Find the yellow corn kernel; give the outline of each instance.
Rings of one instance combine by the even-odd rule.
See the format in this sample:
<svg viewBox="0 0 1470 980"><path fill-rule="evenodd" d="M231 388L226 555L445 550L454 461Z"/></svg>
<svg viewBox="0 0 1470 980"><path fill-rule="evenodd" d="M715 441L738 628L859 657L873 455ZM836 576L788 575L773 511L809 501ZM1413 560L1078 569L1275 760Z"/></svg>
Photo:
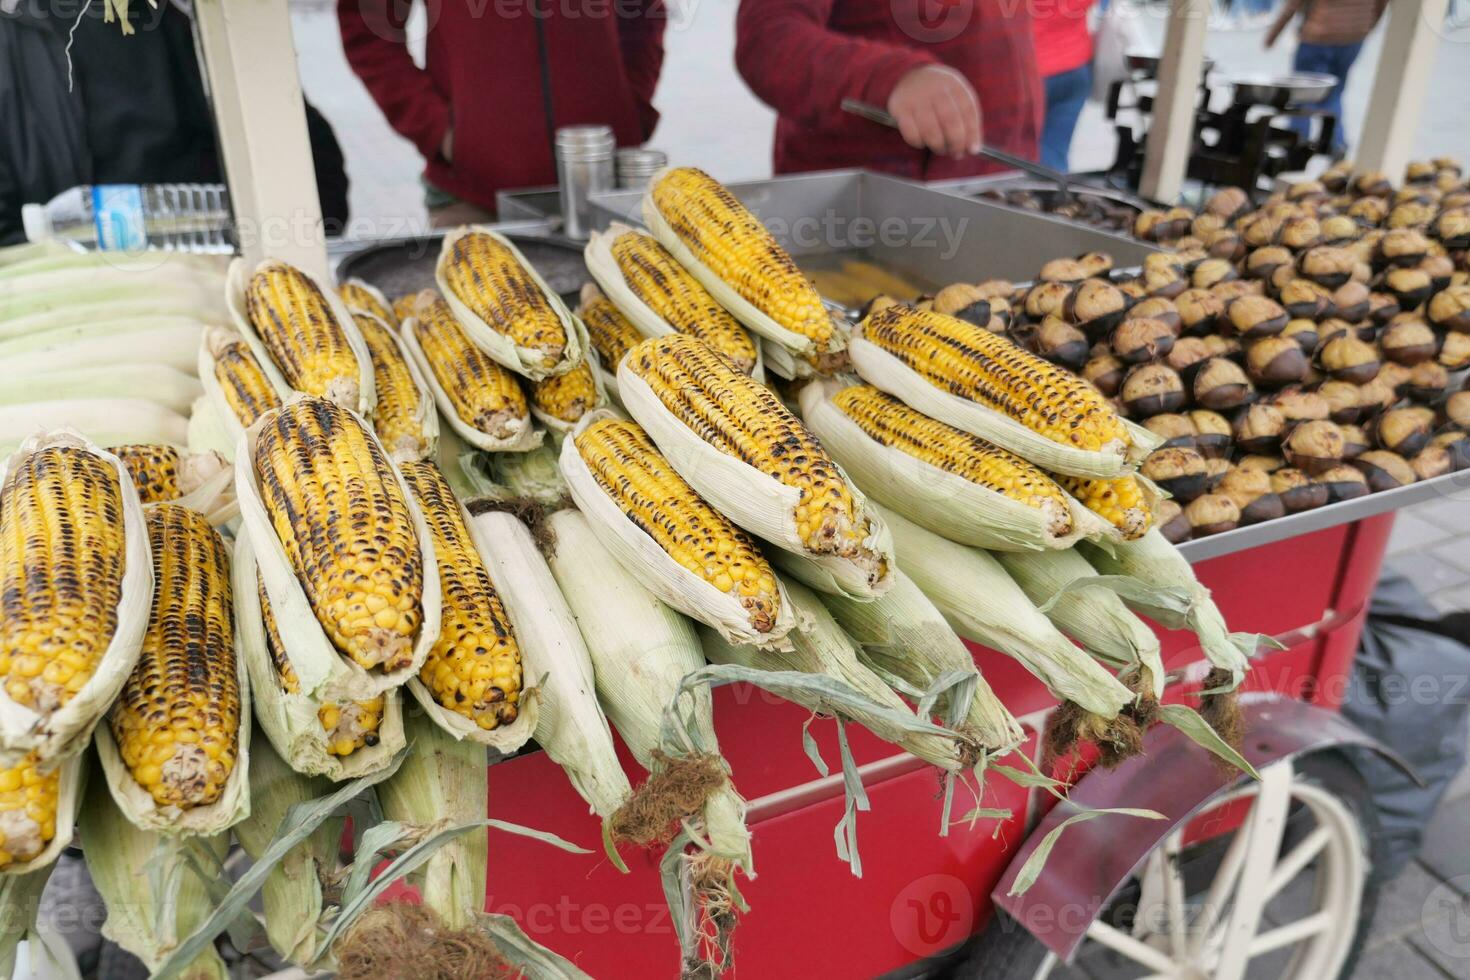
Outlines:
<svg viewBox="0 0 1470 980"><path fill-rule="evenodd" d="M1131 474L1109 479L1095 479L1058 475L1057 480L1065 490L1074 496L1088 509L1101 516L1121 532L1125 539L1134 540L1143 536L1153 525L1153 515L1143 490L1136 476Z"/></svg>
<svg viewBox="0 0 1470 980"><path fill-rule="evenodd" d="M209 342L214 363L214 375L232 412L241 426L248 428L259 416L281 404L278 392L267 377L246 342L236 334L221 330L211 334Z"/></svg>
<svg viewBox="0 0 1470 980"><path fill-rule="evenodd" d="M428 452L429 447L420 416L421 395L407 362L390 331L380 320L370 315L354 314L354 319L367 347L373 367L377 400L371 416L375 430L390 455L417 458Z"/></svg>
<svg viewBox="0 0 1470 980"><path fill-rule="evenodd" d="M582 300L578 313L588 332L591 345L596 352L603 369L614 374L618 364L627 350L641 341L643 337L614 304L592 286L588 285L583 289Z"/></svg>
<svg viewBox="0 0 1470 980"><path fill-rule="evenodd" d="M14 767L0 770L0 869L34 860L43 852L55 835L59 801L61 766L43 775L34 755L30 755Z"/></svg>
<svg viewBox="0 0 1470 980"><path fill-rule="evenodd" d="M327 398L356 411L360 393L360 367L343 329L321 288L300 269L275 260L264 265L251 279L246 292L247 315L282 375L294 389Z"/></svg>
<svg viewBox="0 0 1470 980"><path fill-rule="evenodd" d="M481 232L471 232L456 239L451 248L444 272L445 281L456 297L495 331L511 339L517 347L531 349L540 352L542 367L552 367L559 361L568 342L565 325L536 281L508 247L494 236Z"/></svg>
<svg viewBox="0 0 1470 980"><path fill-rule="evenodd" d="M155 444L133 444L109 448L122 461L127 469L142 503L146 504L174 500L181 496L179 474L181 459L179 451L171 446Z"/></svg>
<svg viewBox="0 0 1470 980"><path fill-rule="evenodd" d="M531 402L542 412L563 422L572 423L579 421L584 414L596 406L598 398L596 385L590 364L584 361L569 372L529 384Z"/></svg>
<svg viewBox="0 0 1470 980"><path fill-rule="evenodd" d="M399 321L392 307L382 302L380 295L359 280L350 280L339 286L338 293L345 306L354 314L365 313L377 318L392 327L396 327Z"/></svg>
<svg viewBox="0 0 1470 980"><path fill-rule="evenodd" d="M515 375L471 343L446 302L426 290L415 309L415 333L430 368L452 403L459 418L475 429L497 439L512 438L529 424L529 405Z"/></svg>

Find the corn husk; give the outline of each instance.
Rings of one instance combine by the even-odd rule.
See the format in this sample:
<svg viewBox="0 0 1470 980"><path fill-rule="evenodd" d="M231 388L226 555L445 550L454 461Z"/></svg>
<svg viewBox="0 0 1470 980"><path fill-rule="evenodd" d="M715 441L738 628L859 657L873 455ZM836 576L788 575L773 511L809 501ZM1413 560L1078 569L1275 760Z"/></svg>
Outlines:
<svg viewBox="0 0 1470 980"><path fill-rule="evenodd" d="M503 235L485 226L470 226L452 230L444 236L436 271L436 283L439 291L474 344L496 361L518 374L534 381L550 376L565 373L583 360L590 345L585 327L510 240ZM517 347L513 341L476 315L451 289L445 274L454 243L460 238L475 232L488 234L509 249L542 292L564 328L567 342L560 360L550 368L541 367L542 354L534 349Z"/></svg>
<svg viewBox="0 0 1470 980"><path fill-rule="evenodd" d="M665 738L665 713L679 695L681 678L705 665L695 625L662 602L601 543L586 515L569 508L550 516L548 525L555 539L548 563L577 621L593 663L599 703L640 765L651 772L657 767L656 752L719 754L708 687L696 690L686 708L691 730L687 744L668 745ZM729 780L705 802L701 836L709 842L710 852L751 868L750 834L744 823L745 804Z"/></svg>
<svg viewBox="0 0 1470 980"><path fill-rule="evenodd" d="M1020 725L986 682L966 647L939 610L907 575L899 571L892 591L873 602L861 602L845 597L825 595L820 598L839 625L859 646L859 661L898 688L908 687L911 697L919 698L949 674L974 676L968 704L955 703L964 694L958 684L941 692L935 702L935 710L952 721L952 726L971 735L993 756L1018 746L1025 736Z"/></svg>
<svg viewBox="0 0 1470 980"><path fill-rule="evenodd" d="M565 506L570 499L570 491L561 473L559 462L560 452L552 444L544 443L539 448L523 453L472 453L470 467L478 478L488 482L475 496L483 495L502 500L518 499L534 501L544 507L554 509Z"/></svg>
<svg viewBox="0 0 1470 980"><path fill-rule="evenodd" d="M124 464L114 455L71 430L62 429L29 437L16 453L0 461L0 494L4 491L15 468L32 453L55 445L82 448L108 462L117 472L120 483L124 529L124 569L113 635L90 680L64 705L46 716L15 702L0 687L0 766L12 766L32 751L44 762L70 757L82 751L90 740L92 732L118 695L137 662L150 615L153 589L153 572L146 520L134 486Z"/></svg>
<svg viewBox="0 0 1470 980"><path fill-rule="evenodd" d="M199 334L210 326L209 321L191 315L175 314L124 316L107 314L101 318L76 320L0 339L0 359L6 366L19 365L30 371L63 369L119 363L161 363L187 372L193 370Z"/></svg>
<svg viewBox="0 0 1470 980"><path fill-rule="evenodd" d="M188 436L188 418L145 398L78 398L72 399L31 402L0 407L0 447L18 447L35 433L61 429L71 429L102 445L118 445L140 443L185 444Z"/></svg>
<svg viewBox="0 0 1470 980"><path fill-rule="evenodd" d="M1048 471L1071 475L1102 478L1119 476L1132 470L1145 456L1163 442L1158 436L1125 420L1132 442L1111 452L1087 451L1056 442L995 410L974 401L941 390L890 353L863 337L860 323L849 347L853 365L865 381L900 399L918 411L1009 450Z"/></svg>
<svg viewBox="0 0 1470 980"><path fill-rule="evenodd" d="M780 605L776 622L770 632L760 633L751 622L751 613L742 606L738 598L723 592L678 563L646 532L635 524L602 488L581 455L574 441L586 428L612 413L602 412L585 417L572 437L564 442L561 453L561 469L570 493L604 547L657 597L679 611L719 632L722 637L733 643L750 643L762 646L782 644L797 622L784 587L777 580Z"/></svg>
<svg viewBox="0 0 1470 980"><path fill-rule="evenodd" d="M1045 512L872 439L830 399L848 385L838 381L814 381L804 386L800 394L802 416L830 454L877 501L914 522L957 543L994 550L1034 550L1067 548L1086 535L1102 534L1111 527L1071 497L1067 497L1073 529L1068 535L1051 534Z"/></svg>
<svg viewBox="0 0 1470 980"><path fill-rule="evenodd" d="M411 664L395 672L369 671L338 651L319 622L277 536L262 497L254 464L254 450L261 430L279 410L264 413L241 437L235 453L236 487L243 526L250 537L256 563L277 622L287 656L305 694L325 699L365 700L396 687L417 674L439 634L441 595L432 536L413 496L399 476L398 483L412 519L419 544L424 577L422 602L423 617ZM371 439L378 441L369 426L363 424ZM307 396L297 394L288 403Z"/></svg>
<svg viewBox="0 0 1470 980"><path fill-rule="evenodd" d="M248 532L242 532L236 542L233 577L236 622L242 656L250 677L256 719L276 752L296 771L306 775L322 775L336 782L376 773L390 766L397 752L405 746L400 692L395 688L385 692L383 713L377 733L378 745L363 745L345 757L331 754L328 749L328 737L318 717L323 701L303 693L288 693L282 687L268 647L257 583L257 565Z"/></svg>
<svg viewBox="0 0 1470 980"><path fill-rule="evenodd" d="M1159 639L1151 628L1128 609L1120 597L1104 584L1095 584L1098 577L1090 564L1075 550L1034 554L996 554L997 559L1016 583L1064 634L1115 669L1147 668L1153 698L1162 698L1165 676Z"/></svg>
<svg viewBox="0 0 1470 980"><path fill-rule="evenodd" d="M216 356L222 344L239 339L244 339L242 335L229 328L217 327L205 332L199 345L197 371L199 380L213 415L232 448L245 431L227 400L222 387L215 374ZM289 387L282 389L283 380L273 366L271 371L264 370L267 362L261 361L262 370L282 401L291 393Z"/></svg>
<svg viewBox="0 0 1470 980"><path fill-rule="evenodd" d="M1135 695L1058 631L989 553L950 542L889 511L887 516L897 544L900 566L943 614L960 636L1013 656L1057 696L1103 718L1113 718Z"/></svg>
<svg viewBox="0 0 1470 980"><path fill-rule="evenodd" d="M227 322L222 290L216 310L202 311L196 303L167 297L155 298L118 298L108 301L69 304L64 307L0 321L0 344L27 337L54 331L95 329L92 335L99 336L111 329L125 330L130 326L139 328L144 321L188 321L200 323Z"/></svg>
<svg viewBox="0 0 1470 980"><path fill-rule="evenodd" d="M264 373L284 399L293 389L273 360L263 340L252 324L246 306L246 293L252 276L274 260L268 260L247 271L247 262L242 258L231 263L226 284L226 299L233 324L254 354ZM375 381L369 352L348 309L332 286L314 274L298 269L318 286L358 363L358 389L354 403L343 405L364 418L369 418L376 401Z"/></svg>
<svg viewBox="0 0 1470 980"><path fill-rule="evenodd" d="M38 870L17 874L0 874L0 977L16 977L17 946L22 941L26 941L28 959L33 956L34 945L43 940L38 921L42 895L55 865L48 864ZM41 976L36 969L19 974L23 977Z"/></svg>
<svg viewBox="0 0 1470 980"><path fill-rule="evenodd" d="M647 227L676 260L697 279L714 298L738 320L761 337L768 339L795 354L804 354L814 351L815 345L812 339L782 326L765 311L749 301L702 262L678 236L659 210L652 192L670 168L666 168L652 175L642 202L642 216ZM839 336L830 349L835 353L843 348Z"/></svg>
<svg viewBox="0 0 1470 980"><path fill-rule="evenodd" d="M186 454L181 463L179 481L182 495L173 502L202 514L216 528L224 527L239 518L239 506L234 490L235 473L232 464L216 451Z"/></svg>
<svg viewBox="0 0 1470 980"><path fill-rule="evenodd" d="M392 303L381 289L369 282L359 277L350 277L342 283L342 288L351 285L368 292L383 309L391 313L393 309ZM370 314L376 316L375 312L371 310L352 310L349 305L350 311ZM340 295L340 288L337 293Z"/></svg>
<svg viewBox="0 0 1470 980"><path fill-rule="evenodd" d="M417 379L422 379L442 415L456 434L467 443L478 449L491 452L525 452L542 444L543 432L536 428L528 414L511 437L496 438L476 428L468 421L460 418L453 402L434 373L416 335L417 319L410 318L402 324L399 333L403 348L415 370Z"/></svg>
<svg viewBox="0 0 1470 980"><path fill-rule="evenodd" d="M23 275L12 275L0 280L0 321L65 310L76 305L111 301L144 300L152 302L171 301L201 316L215 315L219 310L219 296L223 293L224 279L217 273L178 268L147 274L136 269L114 268L104 265L96 268L63 268Z"/></svg>
<svg viewBox="0 0 1470 980"><path fill-rule="evenodd" d="M202 392L199 382L191 375L169 366L158 364L122 364L109 366L88 366L19 375L0 375L0 405L22 404L26 402L83 398L136 398L152 402L172 412L186 416L192 403Z"/></svg>
<svg viewBox="0 0 1470 980"><path fill-rule="evenodd" d="M527 391L527 399L532 417L553 435L553 440L558 440L574 430L580 421L568 422L540 409ZM611 403L604 382L602 373L596 364L595 355L589 343L586 358L593 379L596 396L594 404L583 414L584 418L593 411L607 408Z"/></svg>
<svg viewBox="0 0 1470 980"><path fill-rule="evenodd" d="M423 452L411 451L410 455L416 458L431 458L435 455L440 434L439 415L436 405L435 390L426 374L425 368L409 351L408 345L398 328L374 316L375 320L381 325L391 338L399 354L405 361L419 397L414 416L426 445ZM360 285L376 291L374 287L358 281ZM400 450L394 446L394 453L399 454Z"/></svg>
<svg viewBox="0 0 1470 980"><path fill-rule="evenodd" d="M50 868L64 849L72 843L75 833L77 817L86 787L89 764L86 754L76 754L59 762L61 769L58 785L58 802L55 824L55 833L44 849L30 861L13 863L0 870L0 888L23 888L15 880ZM7 907L0 902L0 916ZM0 945L0 959L3 959L3 945Z"/></svg>
<svg viewBox="0 0 1470 980"><path fill-rule="evenodd" d="M735 523L790 555L791 560L772 555L783 569L814 589L872 599L884 593L891 585L893 541L880 513L844 473L860 519L868 521L870 534L863 544L882 560L884 569L875 582L869 582L869 572L861 563L835 555L811 554L798 532L795 513L801 497L800 491L784 484L739 459L709 444L667 409L642 378L632 370L625 359L619 370L619 388L625 406L680 475L709 503Z"/></svg>
<svg viewBox="0 0 1470 980"><path fill-rule="evenodd" d="M535 740L566 773L573 785L598 815L606 819L631 793L630 783L617 759L608 722L598 704L591 658L576 622L529 530L512 514L490 510L472 519L473 535L514 627L522 651L524 678L539 687L539 715L535 724Z"/></svg>
<svg viewBox="0 0 1470 980"><path fill-rule="evenodd" d="M186 446L191 453L215 452L232 464L238 439L231 438L222 420L207 397L203 396L193 404L187 427Z"/></svg>
<svg viewBox="0 0 1470 980"><path fill-rule="evenodd" d="M228 834L197 840L179 840L139 828L119 810L102 771L94 768L79 821L89 873L108 910L101 934L144 961L152 969L157 968L170 952L205 919L213 905L209 895L209 882L224 878L222 863L228 848ZM176 976L193 980L228 980L230 974L211 945Z"/></svg>

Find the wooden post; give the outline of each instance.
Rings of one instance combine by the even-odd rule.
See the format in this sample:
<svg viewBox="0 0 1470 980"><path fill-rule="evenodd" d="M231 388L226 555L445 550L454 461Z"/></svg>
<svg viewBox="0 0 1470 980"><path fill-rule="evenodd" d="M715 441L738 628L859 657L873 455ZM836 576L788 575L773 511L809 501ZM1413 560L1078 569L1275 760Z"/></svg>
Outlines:
<svg viewBox="0 0 1470 980"><path fill-rule="evenodd" d="M1147 139L1139 192L1145 197L1164 202L1174 202L1181 193L1193 137L1194 121L1204 60L1204 44L1210 8L1209 0L1172 0L1163 51L1160 58L1153 115Z"/></svg>
<svg viewBox="0 0 1470 980"><path fill-rule="evenodd" d="M1412 152L1436 52L1441 39L1438 31L1445 21L1448 0L1394 0L1388 4L1389 18L1361 136L1353 155L1357 169L1382 171L1395 181L1400 178ZM1450 97L1463 98L1463 92Z"/></svg>
<svg viewBox="0 0 1470 980"><path fill-rule="evenodd" d="M194 9L197 35L215 112L223 162L243 256L252 265L266 257L282 259L324 277L330 272L289 13L286 0L195 0Z"/></svg>

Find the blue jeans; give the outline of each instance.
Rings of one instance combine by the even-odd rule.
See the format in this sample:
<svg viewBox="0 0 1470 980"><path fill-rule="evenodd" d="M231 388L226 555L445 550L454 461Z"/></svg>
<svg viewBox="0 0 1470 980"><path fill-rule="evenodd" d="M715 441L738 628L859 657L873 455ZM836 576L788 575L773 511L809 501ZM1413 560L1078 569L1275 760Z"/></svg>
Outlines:
<svg viewBox="0 0 1470 980"><path fill-rule="evenodd" d="M1046 106L1045 117L1040 144L1040 164L1062 172L1068 171L1069 148L1078 119L1091 91L1093 73L1091 64L1087 63L1075 69L1044 77Z"/></svg>
<svg viewBox="0 0 1470 980"><path fill-rule="evenodd" d="M1297 71L1324 73L1335 76L1338 80L1327 99L1318 104L1317 108L1334 114L1337 119L1331 150L1334 155L1346 153L1347 143L1344 121L1342 117L1342 97L1348 75L1362 47L1362 42L1344 45L1327 45L1299 42L1294 56L1293 69ZM1310 117L1292 117L1290 127L1304 137L1310 135Z"/></svg>

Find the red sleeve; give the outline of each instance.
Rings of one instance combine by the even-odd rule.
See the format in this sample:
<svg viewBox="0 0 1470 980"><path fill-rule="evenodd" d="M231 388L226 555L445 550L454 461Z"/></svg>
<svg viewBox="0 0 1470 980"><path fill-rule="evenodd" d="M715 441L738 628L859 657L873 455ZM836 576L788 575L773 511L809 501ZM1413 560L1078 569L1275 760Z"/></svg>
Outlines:
<svg viewBox="0 0 1470 980"><path fill-rule="evenodd" d="M415 64L405 44L405 23L412 5L392 0L338 0L337 13L344 50L349 64L365 85L393 128L415 145L427 161L440 157L443 139L450 126L450 106L427 73Z"/></svg>
<svg viewBox="0 0 1470 980"><path fill-rule="evenodd" d="M913 69L939 61L915 47L899 46L837 33L827 28L834 0L741 0L736 18L736 63L741 76L759 98L783 116L809 126L830 123L843 98L855 98L884 109L898 80Z"/></svg>
<svg viewBox="0 0 1470 980"><path fill-rule="evenodd" d="M629 13L618 17L619 40L623 64L630 87L637 103L643 136L645 140L651 137L660 115L651 103L660 76L664 55L663 39L667 22L667 9L664 0L629 0L628 4L620 4L618 8L629 7Z"/></svg>

